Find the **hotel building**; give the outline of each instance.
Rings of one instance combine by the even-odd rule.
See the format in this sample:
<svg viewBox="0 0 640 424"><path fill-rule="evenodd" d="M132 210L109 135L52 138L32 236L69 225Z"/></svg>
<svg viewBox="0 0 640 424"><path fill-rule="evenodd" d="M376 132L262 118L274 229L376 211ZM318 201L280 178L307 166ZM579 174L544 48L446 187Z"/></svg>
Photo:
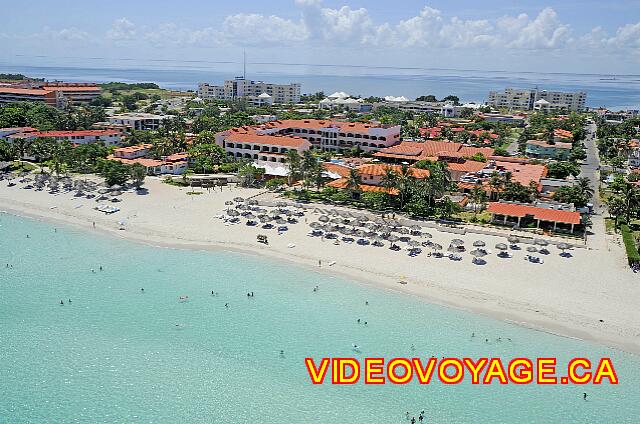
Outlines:
<svg viewBox="0 0 640 424"><path fill-rule="evenodd" d="M500 108L512 110L521 110L525 111L539 109L546 111L554 110L577 111L582 111L586 109L586 92L565 92L541 90L537 89L529 90L517 90L512 88L508 88L503 91L490 91L487 104L495 108Z"/></svg>
<svg viewBox="0 0 640 424"><path fill-rule="evenodd" d="M0 85L0 103L29 102L39 102L53 107L62 108L72 105L88 104L101 93L101 89L94 84L82 83L31 83L27 84L22 84Z"/></svg>
<svg viewBox="0 0 640 424"><path fill-rule="evenodd" d="M254 81L246 79L242 77L238 77L233 80L226 80L222 86L211 85L207 83L200 83L198 87L198 96L202 99L231 100L240 99L244 99L253 104L258 105L266 105L274 103L281 104L294 104L300 102L301 90L301 86L299 83L287 84L274 84L261 81Z"/></svg>

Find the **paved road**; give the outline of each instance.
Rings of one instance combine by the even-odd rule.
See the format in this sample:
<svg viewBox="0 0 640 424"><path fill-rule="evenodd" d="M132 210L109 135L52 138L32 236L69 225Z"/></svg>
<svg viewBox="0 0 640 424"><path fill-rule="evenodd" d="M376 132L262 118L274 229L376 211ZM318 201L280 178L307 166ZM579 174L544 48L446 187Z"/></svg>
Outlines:
<svg viewBox="0 0 640 424"><path fill-rule="evenodd" d="M584 143L586 150L587 157L583 162L581 166L581 176L589 178L594 189L595 193L592 202L594 205L594 211L599 212L602 205L598 194L598 190L600 182L600 175L599 171L600 163L598 154L598 150L596 146L596 125L593 124L586 127L587 134Z"/></svg>

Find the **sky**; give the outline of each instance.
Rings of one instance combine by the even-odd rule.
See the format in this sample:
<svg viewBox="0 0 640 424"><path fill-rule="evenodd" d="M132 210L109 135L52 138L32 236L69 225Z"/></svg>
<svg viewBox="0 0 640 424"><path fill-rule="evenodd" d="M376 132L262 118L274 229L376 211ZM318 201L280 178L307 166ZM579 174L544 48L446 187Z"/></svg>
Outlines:
<svg viewBox="0 0 640 424"><path fill-rule="evenodd" d="M55 7L47 0L31 0L14 9L0 28L0 64L18 65L131 66L135 64L163 67L222 62L242 63L242 51L246 50L249 63L259 62L460 69L617 74L640 74L640 0L589 0L519 1L485 0L481 1L355 0L259 0L225 1L185 0L179 1L115 0L79 3L74 0L56 0Z"/></svg>

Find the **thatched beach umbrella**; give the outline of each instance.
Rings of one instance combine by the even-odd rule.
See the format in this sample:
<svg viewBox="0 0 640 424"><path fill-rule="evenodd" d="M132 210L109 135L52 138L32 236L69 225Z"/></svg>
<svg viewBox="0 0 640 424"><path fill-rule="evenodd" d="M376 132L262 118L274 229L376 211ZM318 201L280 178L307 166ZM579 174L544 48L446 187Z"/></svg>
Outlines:
<svg viewBox="0 0 640 424"><path fill-rule="evenodd" d="M233 205L233 201L232 201L228 200L230 201L225 201L225 203L223 204L228 205Z"/></svg>
<svg viewBox="0 0 640 424"><path fill-rule="evenodd" d="M504 251L508 250L508 246L504 243L499 243L495 245L495 247L497 250Z"/></svg>
<svg viewBox="0 0 640 424"><path fill-rule="evenodd" d="M433 237L431 233L425 232L423 232L422 235L422 237L427 238L431 238Z"/></svg>
<svg viewBox="0 0 640 424"><path fill-rule="evenodd" d="M390 235L387 239L389 242L394 243L398 242L399 241L399 237L394 235Z"/></svg>
<svg viewBox="0 0 640 424"><path fill-rule="evenodd" d="M437 243L433 243L431 246L432 249L435 250L442 250L442 245L441 245Z"/></svg>
<svg viewBox="0 0 640 424"><path fill-rule="evenodd" d="M451 242L452 245L456 246L460 246L464 244L464 241L460 239L453 239Z"/></svg>
<svg viewBox="0 0 640 424"><path fill-rule="evenodd" d="M560 251L561 250L563 255L565 254L565 250L568 250L572 248L573 247L569 244L564 242L562 242L557 245L557 247Z"/></svg>
<svg viewBox="0 0 640 424"><path fill-rule="evenodd" d="M539 239L535 239L534 242L536 245L543 246L547 246L548 244L548 242L546 240L537 238Z"/></svg>
<svg viewBox="0 0 640 424"><path fill-rule="evenodd" d="M478 263L478 259L483 257L487 255L487 253L485 250L481 249L476 249L470 252L470 253L473 257L474 255L473 263Z"/></svg>
<svg viewBox="0 0 640 424"><path fill-rule="evenodd" d="M313 229L318 229L323 225L319 222L314 222L316 221L309 223L309 227Z"/></svg>
<svg viewBox="0 0 640 424"><path fill-rule="evenodd" d="M508 242L512 244L516 244L520 242L520 241L518 237L514 235L510 235L509 237L508 235Z"/></svg>
<svg viewBox="0 0 640 424"><path fill-rule="evenodd" d="M407 243L409 246L413 248L418 247L420 246L420 242L419 242L415 240L409 240Z"/></svg>
<svg viewBox="0 0 640 424"><path fill-rule="evenodd" d="M537 248L534 246L528 246L526 249L527 251L531 253L535 253L537 252Z"/></svg>
<svg viewBox="0 0 640 424"><path fill-rule="evenodd" d="M233 198L233 201L238 203L240 202L244 202L244 198L240 197L237 197Z"/></svg>
<svg viewBox="0 0 640 424"><path fill-rule="evenodd" d="M330 218L328 216L324 215L323 215L318 218L318 220L321 222L326 223L330 221Z"/></svg>
<svg viewBox="0 0 640 424"><path fill-rule="evenodd" d="M478 241L474 241L473 244L474 247L483 247L487 244L485 242L481 240L476 240Z"/></svg>

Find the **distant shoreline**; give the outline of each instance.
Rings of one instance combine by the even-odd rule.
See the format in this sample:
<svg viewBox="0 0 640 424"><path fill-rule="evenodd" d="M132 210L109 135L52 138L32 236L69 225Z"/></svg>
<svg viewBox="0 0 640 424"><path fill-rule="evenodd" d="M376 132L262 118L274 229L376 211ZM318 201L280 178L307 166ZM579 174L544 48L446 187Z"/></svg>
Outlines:
<svg viewBox="0 0 640 424"><path fill-rule="evenodd" d="M395 69L396 73L383 73L384 67L344 68L350 72L319 72L315 74L305 73L305 65L295 66L271 64L258 64L249 69L248 79L264 79L278 83L301 82L303 93L345 91L352 95L373 96L400 95L411 98L432 93L440 98L452 94L461 98L463 102L484 102L490 90L501 90L508 87L521 88L532 88L536 86L552 90L574 91L583 90L588 92L587 105L593 108L603 106L613 109L640 109L640 75L615 75L616 80L605 79L614 75L600 74L545 73L529 72L452 70L446 69L424 69L424 73L412 68ZM124 65L138 62L124 61L117 66L108 67L106 59L103 67L81 66L21 65L0 64L0 72L18 72L34 77L43 77L49 79L84 81L103 83L114 81L125 82L156 82L164 89L196 90L199 82L220 82L238 75L242 69L239 63L226 62L196 67L187 62L162 68L158 65L141 68Z"/></svg>

